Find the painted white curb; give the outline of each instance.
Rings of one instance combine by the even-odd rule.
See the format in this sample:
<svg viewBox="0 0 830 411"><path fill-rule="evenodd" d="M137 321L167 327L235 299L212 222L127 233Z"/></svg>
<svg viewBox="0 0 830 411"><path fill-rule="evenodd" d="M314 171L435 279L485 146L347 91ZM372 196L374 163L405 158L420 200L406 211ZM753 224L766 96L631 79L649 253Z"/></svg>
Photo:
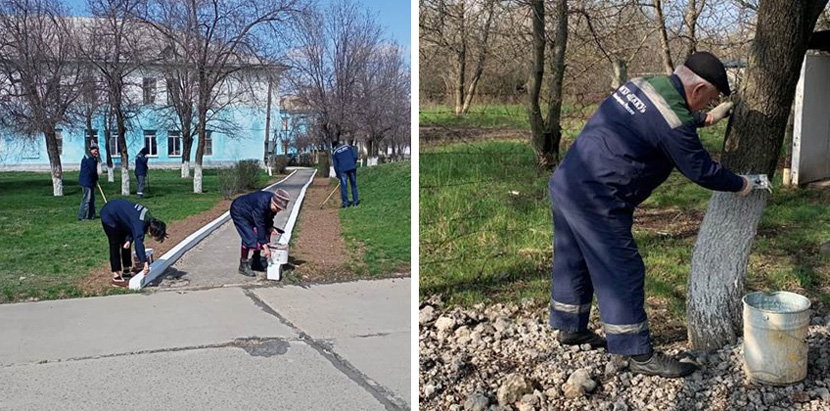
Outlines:
<svg viewBox="0 0 830 411"><path fill-rule="evenodd" d="M284 228L284 234L282 234L277 242L283 245L288 245L301 207L302 206L305 194L308 187L313 181L317 171L316 168L301 190L296 200L293 208ZM270 269L268 272L267 279L280 281L281 277L282 266L278 269L275 275L271 275Z"/></svg>
<svg viewBox="0 0 830 411"><path fill-rule="evenodd" d="M154 280L181 257L184 253L190 250L202 240L219 227L230 219L229 211L226 212L198 230L179 243L166 253L154 261L150 266L150 272L145 276L142 272L131 278L129 284L129 289L134 290L139 290ZM297 170L295 170L283 179L262 189L267 190L285 181L295 174Z"/></svg>

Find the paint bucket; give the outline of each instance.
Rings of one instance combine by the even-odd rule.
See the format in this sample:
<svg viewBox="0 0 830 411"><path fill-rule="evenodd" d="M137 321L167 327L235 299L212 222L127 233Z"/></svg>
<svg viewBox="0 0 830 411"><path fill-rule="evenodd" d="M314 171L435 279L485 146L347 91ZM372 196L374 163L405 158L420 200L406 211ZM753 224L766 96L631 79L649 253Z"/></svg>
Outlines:
<svg viewBox="0 0 830 411"><path fill-rule="evenodd" d="M153 248L145 248L145 253L147 260L148 263L151 264L154 262L154 252ZM133 250L133 266L139 268L143 269L143 264L140 264L137 254L135 250Z"/></svg>
<svg viewBox="0 0 830 411"><path fill-rule="evenodd" d="M806 297L790 292L754 292L743 297L743 313L744 335L743 349L744 353L744 368L751 381L771 385L788 385L804 380L807 374L807 363L808 345L806 341L811 311L810 302Z"/></svg>
<svg viewBox="0 0 830 411"><path fill-rule="evenodd" d="M271 251L271 256L268 263L266 278L270 280L281 280L281 265L288 263L288 246L281 244L272 244L268 247Z"/></svg>

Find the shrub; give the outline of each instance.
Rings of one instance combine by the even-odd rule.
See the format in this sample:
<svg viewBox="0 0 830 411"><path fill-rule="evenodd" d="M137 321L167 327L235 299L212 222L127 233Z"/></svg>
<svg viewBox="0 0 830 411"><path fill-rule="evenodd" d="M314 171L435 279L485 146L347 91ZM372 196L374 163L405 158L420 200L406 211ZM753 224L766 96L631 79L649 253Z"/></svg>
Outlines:
<svg viewBox="0 0 830 411"><path fill-rule="evenodd" d="M273 155L271 161L272 171L278 174L284 174L289 163L289 159L287 155Z"/></svg>
<svg viewBox="0 0 830 411"><path fill-rule="evenodd" d="M260 188L261 169L257 160L250 159L246 160L242 160L238 161L235 168L238 174L239 184L239 188L243 190L252 190Z"/></svg>
<svg viewBox="0 0 830 411"><path fill-rule="evenodd" d="M231 199L236 193L240 191L240 183L239 174L236 167L226 167L219 169L218 173L219 183L223 198L227 200Z"/></svg>

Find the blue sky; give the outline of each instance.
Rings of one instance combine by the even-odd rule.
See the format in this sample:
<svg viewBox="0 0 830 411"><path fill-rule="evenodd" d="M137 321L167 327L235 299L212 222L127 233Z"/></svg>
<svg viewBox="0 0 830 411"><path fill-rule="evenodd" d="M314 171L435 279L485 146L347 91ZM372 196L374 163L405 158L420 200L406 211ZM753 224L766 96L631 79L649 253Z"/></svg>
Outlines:
<svg viewBox="0 0 830 411"><path fill-rule="evenodd" d="M409 0L358 0L366 7L377 14L378 20L386 29L388 34L396 41L407 49L406 56L408 60L411 44L411 4ZM84 14L86 0L65 0L65 3L70 9L73 14ZM333 2L338 0L320 0L321 3Z"/></svg>

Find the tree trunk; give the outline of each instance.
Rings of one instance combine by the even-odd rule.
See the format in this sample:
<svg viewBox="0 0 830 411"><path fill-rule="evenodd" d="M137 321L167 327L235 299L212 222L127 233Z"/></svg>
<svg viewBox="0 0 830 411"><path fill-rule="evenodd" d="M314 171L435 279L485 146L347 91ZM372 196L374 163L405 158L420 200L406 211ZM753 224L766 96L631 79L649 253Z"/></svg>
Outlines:
<svg viewBox="0 0 830 411"><path fill-rule="evenodd" d="M801 2L761 2L758 12L758 22L748 66L747 79L726 134L722 159L725 166L738 173L765 173L772 177L778 159L786 125L807 43L819 14L828 0ZM757 224L760 219L768 193L759 192L744 200L722 192L713 195L698 236L692 260L687 299L687 327L692 349L712 349L734 342L741 331L740 297L743 293L743 285L749 253Z"/></svg>
<svg viewBox="0 0 830 411"><path fill-rule="evenodd" d="M696 51L697 42L696 37L696 29L697 21L703 8L705 5L706 0L701 0L700 8L698 8L696 0L689 0L687 6L687 10L684 16L684 23L687 30L688 40L686 54L686 58L687 58Z"/></svg>
<svg viewBox="0 0 830 411"><path fill-rule="evenodd" d="M627 82L628 78L627 69L627 62L623 59L616 59L613 63L613 74L611 86L612 89L615 90Z"/></svg>
<svg viewBox="0 0 830 411"><path fill-rule="evenodd" d="M190 162L193 140L192 135L188 132L186 133L183 129L182 134L182 178L190 178Z"/></svg>
<svg viewBox="0 0 830 411"><path fill-rule="evenodd" d="M200 102L198 110L198 120L199 122L197 128L198 142L196 152L196 163L193 184L193 189L194 193L202 193L202 167L203 163L204 149L206 142L206 125L205 125L207 114L206 115L207 105Z"/></svg>
<svg viewBox="0 0 830 411"><path fill-rule="evenodd" d="M487 3L488 10L487 19L484 26L482 36L478 44L478 56L471 80L469 84L462 108L461 114L466 114L469 110L472 101L476 93L477 85L480 80L483 73L484 65L486 59L489 43L489 36L494 15L495 1L492 0Z"/></svg>
<svg viewBox="0 0 830 411"><path fill-rule="evenodd" d="M561 110L563 99L563 90L562 86L565 69L565 54L567 45L568 29L568 9L566 0L556 0L554 7L556 23L555 37L550 45L551 51L551 76L549 88L550 95L545 133L550 136L548 141L550 146L546 149L553 161L547 163L545 169L551 172L559 160L559 147L561 139Z"/></svg>
<svg viewBox="0 0 830 411"><path fill-rule="evenodd" d="M110 123L106 121L104 130L105 138L105 152L106 156L107 176L107 181L111 183L114 182L114 167L112 157L110 150L110 145L109 143L111 135L110 128Z"/></svg>
<svg viewBox="0 0 830 411"><path fill-rule="evenodd" d="M528 91L528 113L531 132L531 145L537 157L537 167L541 170L552 170L558 162L559 141L561 137L561 130L560 121L562 97L562 79L565 67L564 60L567 38L567 6L564 0L557 0L555 12L557 20L555 37L551 46L552 59L551 66L550 104L547 116L547 122L543 119L540 104L540 93L544 72L546 36L545 29L545 8L543 0L531 0L532 40L533 49Z"/></svg>
<svg viewBox="0 0 830 411"><path fill-rule="evenodd" d="M272 81L269 75L268 89L267 89L266 116L264 146L263 161L266 166L269 166L269 176L270 174L270 160L269 162L270 155L269 151L270 133L271 114L272 100Z"/></svg>
<svg viewBox="0 0 830 411"><path fill-rule="evenodd" d="M655 9L660 40L661 45L664 68L667 74L672 74L674 70L666 28L664 15L663 14L661 0L653 0L653 5Z"/></svg>
<svg viewBox="0 0 830 411"><path fill-rule="evenodd" d="M53 127L49 127L44 133L46 144L47 152L50 164L52 184L53 184L53 196L59 197L63 195L62 166L60 157L58 151L56 132Z"/></svg>
<svg viewBox="0 0 830 411"><path fill-rule="evenodd" d="M466 52L466 44L462 44L462 50L456 54L455 81L455 93L454 112L457 116L462 115L462 111L463 107L465 90Z"/></svg>

